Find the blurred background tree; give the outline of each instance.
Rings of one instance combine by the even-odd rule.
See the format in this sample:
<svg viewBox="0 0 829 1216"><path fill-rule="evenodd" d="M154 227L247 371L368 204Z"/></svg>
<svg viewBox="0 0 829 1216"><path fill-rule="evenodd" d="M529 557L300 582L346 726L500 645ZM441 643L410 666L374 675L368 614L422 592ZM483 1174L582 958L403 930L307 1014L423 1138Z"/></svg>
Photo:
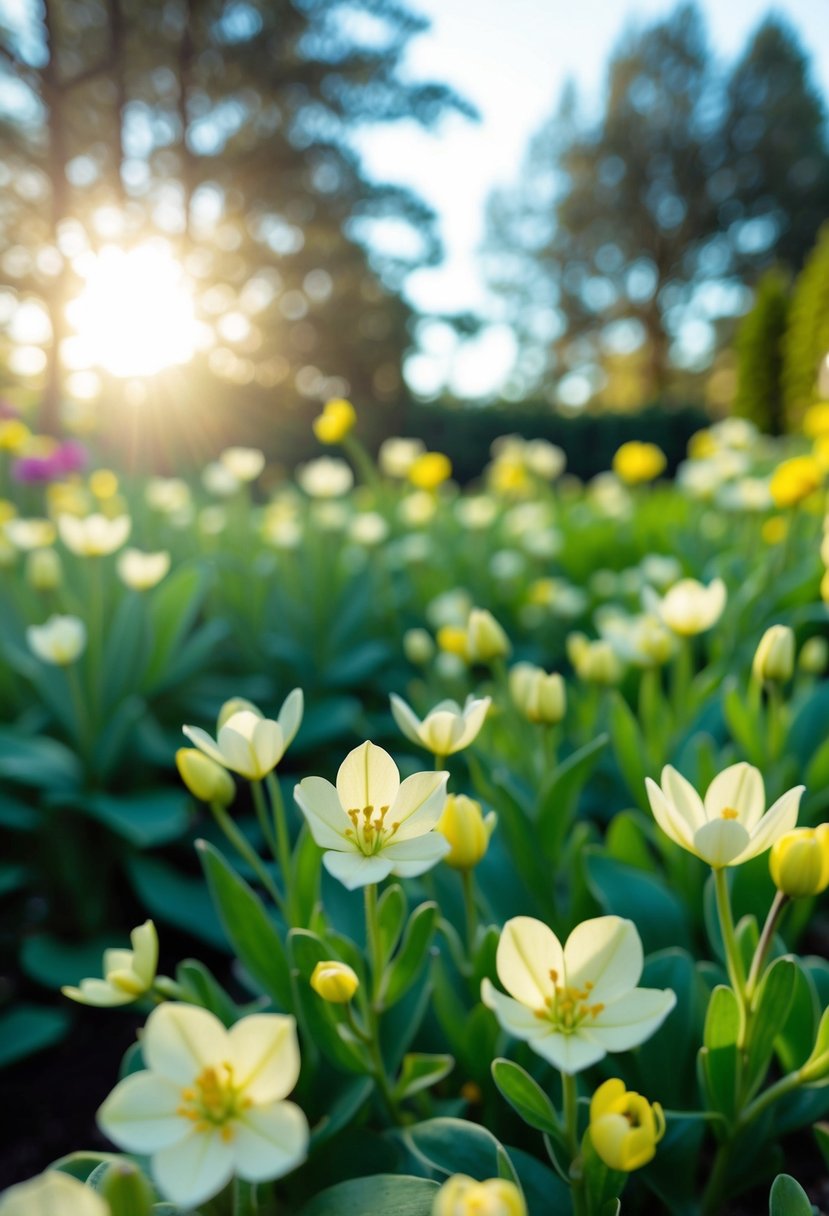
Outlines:
<svg viewBox="0 0 829 1216"><path fill-rule="evenodd" d="M204 350L189 374L187 393L217 391L213 381L258 386L275 397L312 403L347 394L389 405L401 399L401 359L409 345L411 310L399 295L403 275L440 257L434 215L412 192L366 180L349 138L361 125L407 119L432 127L448 112L474 113L448 86L406 79L399 68L408 41L426 22L394 0L45 0L33 6L24 36L3 34L0 63L13 88L0 133L5 191L0 213L3 279L26 301L43 301L51 328L41 425L56 430L68 372L66 301L80 289L84 260L109 241L132 246L160 231L172 244L194 286ZM180 379L167 385L168 398L183 391Z"/></svg>
<svg viewBox="0 0 829 1216"><path fill-rule="evenodd" d="M777 267L765 272L757 284L753 306L739 325L735 338L735 348L737 356L737 384L734 402L734 413L755 423L764 433L778 435L785 430L782 387L783 343L788 321L791 284L789 276Z"/></svg>
<svg viewBox="0 0 829 1216"><path fill-rule="evenodd" d="M491 197L485 258L508 320L515 325L519 349L514 378L524 394L545 384L554 401L581 406L589 403L627 408L647 401L703 395L703 382L716 358L733 340L735 320L751 301L750 289L769 265L799 271L829 208L829 158L822 101L811 82L808 60L791 29L777 16L765 18L732 68L724 68L712 55L697 6L683 3L665 20L629 30L610 59L603 111L597 118L582 115L569 84L554 116L531 144L519 182Z"/></svg>

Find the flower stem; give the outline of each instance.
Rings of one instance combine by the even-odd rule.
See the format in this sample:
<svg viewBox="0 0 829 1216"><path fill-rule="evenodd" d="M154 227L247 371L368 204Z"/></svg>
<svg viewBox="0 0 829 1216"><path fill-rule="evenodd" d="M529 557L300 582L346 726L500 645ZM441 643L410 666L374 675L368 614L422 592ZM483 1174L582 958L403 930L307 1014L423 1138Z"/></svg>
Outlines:
<svg viewBox="0 0 829 1216"><path fill-rule="evenodd" d="M259 1209L257 1194L257 1184L237 1178L234 1180L233 1195L233 1216L257 1216Z"/></svg>
<svg viewBox="0 0 829 1216"><path fill-rule="evenodd" d="M292 853L285 807L279 783L273 772L266 776L266 783L271 803L278 857L277 858L286 892L286 897L290 903L290 886Z"/></svg>
<svg viewBox="0 0 829 1216"><path fill-rule="evenodd" d="M570 1165L570 1179L573 1216L587 1216L588 1209L580 1160L580 1144L578 1126L578 1084L575 1076L562 1072L562 1098L564 1129L571 1160Z"/></svg>
<svg viewBox="0 0 829 1216"><path fill-rule="evenodd" d="M278 865L280 860L277 846L269 820L266 802L261 781L252 779L250 783L255 811L261 832L271 854Z"/></svg>
<svg viewBox="0 0 829 1216"><path fill-rule="evenodd" d="M726 965L730 982L739 1002L743 1007L745 999L745 978L743 965L737 942L730 902L727 877L724 867L713 870L714 877L717 911L722 933L726 959Z"/></svg>
<svg viewBox="0 0 829 1216"><path fill-rule="evenodd" d="M768 914L753 957L746 985L746 1000L751 1001L759 981L766 959L771 947L778 922L788 898L782 891L777 891Z"/></svg>
<svg viewBox="0 0 829 1216"><path fill-rule="evenodd" d="M261 859L224 808L217 803L211 802L210 808L214 818L226 837L240 855L253 869L262 885L271 897L278 908L283 911L283 899L272 878Z"/></svg>
<svg viewBox="0 0 829 1216"><path fill-rule="evenodd" d="M463 869L461 873L464 900L468 961L471 972L473 966L478 925L474 877L473 869Z"/></svg>
<svg viewBox="0 0 829 1216"><path fill-rule="evenodd" d="M379 999L382 980L382 950L377 917L378 903L378 893L376 884L368 884L364 890L365 917L366 927L366 938L371 974L371 1007L379 1012Z"/></svg>
<svg viewBox="0 0 829 1216"><path fill-rule="evenodd" d="M371 1060L373 1078L382 1101L392 1121L399 1125L402 1121L402 1117L393 1093L391 1083L387 1073L380 1042L380 1013L382 1008L381 991L383 972L382 948L377 917L378 901L377 884L368 884L364 890L367 947L371 972L371 982L370 997L366 1004L367 1032L366 1040Z"/></svg>

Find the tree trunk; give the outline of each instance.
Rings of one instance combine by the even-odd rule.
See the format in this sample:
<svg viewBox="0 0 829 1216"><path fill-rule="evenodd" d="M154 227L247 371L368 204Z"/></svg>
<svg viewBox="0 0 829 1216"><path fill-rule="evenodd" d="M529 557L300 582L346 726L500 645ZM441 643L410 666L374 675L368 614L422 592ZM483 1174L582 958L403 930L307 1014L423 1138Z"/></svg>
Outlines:
<svg viewBox="0 0 829 1216"><path fill-rule="evenodd" d="M56 248L61 224L68 214L69 190L66 169L68 159L67 136L62 103L62 87L59 74L54 0L44 0L44 26L48 60L42 71L42 96L46 112L46 125L48 137L47 168L51 189L51 238ZM44 434L59 435L61 428L61 407L64 380L61 347L67 333L65 313L67 286L67 267L62 259L60 272L51 280L46 299L52 332L52 342L49 350L45 385L38 422L39 428Z"/></svg>

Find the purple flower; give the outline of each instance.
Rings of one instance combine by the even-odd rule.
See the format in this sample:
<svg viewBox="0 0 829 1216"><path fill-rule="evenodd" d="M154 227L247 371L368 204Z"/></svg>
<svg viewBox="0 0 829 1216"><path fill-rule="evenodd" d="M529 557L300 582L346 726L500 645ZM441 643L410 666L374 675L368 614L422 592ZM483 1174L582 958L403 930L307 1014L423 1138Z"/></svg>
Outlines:
<svg viewBox="0 0 829 1216"><path fill-rule="evenodd" d="M74 440L67 440L55 447L48 455L42 456L33 455L21 457L14 461L11 468L12 477L19 483L29 484L50 482L83 470L87 462L87 454L83 445Z"/></svg>

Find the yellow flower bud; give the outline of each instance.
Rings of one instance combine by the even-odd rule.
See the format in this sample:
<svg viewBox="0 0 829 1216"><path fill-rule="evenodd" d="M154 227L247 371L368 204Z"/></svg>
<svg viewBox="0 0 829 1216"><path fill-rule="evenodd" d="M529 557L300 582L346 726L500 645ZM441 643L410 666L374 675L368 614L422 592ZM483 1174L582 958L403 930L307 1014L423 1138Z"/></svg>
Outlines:
<svg viewBox="0 0 829 1216"><path fill-rule="evenodd" d="M0 421L0 450L5 450L14 453L20 453L26 446L31 436L29 429L25 424L18 419L14 418Z"/></svg>
<svg viewBox="0 0 829 1216"><path fill-rule="evenodd" d="M54 590L60 586L62 581L62 566L59 554L52 548L48 547L33 550L27 554L25 566L25 576L28 583L34 590L42 592Z"/></svg>
<svg viewBox="0 0 829 1216"><path fill-rule="evenodd" d="M510 642L503 628L487 610L475 608L470 613L466 631L468 655L472 662L488 662L496 658L507 656L511 650Z"/></svg>
<svg viewBox="0 0 829 1216"><path fill-rule="evenodd" d="M222 766L195 748L179 748L176 753L176 764L180 775L189 792L199 800L208 803L214 802L224 807L229 806L235 796L235 785L231 776Z"/></svg>
<svg viewBox="0 0 829 1216"><path fill-rule="evenodd" d="M803 432L808 438L816 439L829 433L829 402L817 402L807 409L803 419Z"/></svg>
<svg viewBox="0 0 829 1216"><path fill-rule="evenodd" d="M527 1216L527 1209L522 1193L514 1183L505 1179L495 1179L479 1182L465 1175L454 1175L438 1191L432 1209L432 1216Z"/></svg>
<svg viewBox="0 0 829 1216"><path fill-rule="evenodd" d="M137 1165L125 1159L118 1159L108 1166L101 1180L99 1192L109 1205L111 1212L123 1216L151 1216L154 1202L154 1190Z"/></svg>
<svg viewBox="0 0 829 1216"><path fill-rule="evenodd" d="M798 666L805 672L809 674L818 675L824 672L829 661L829 643L823 636L813 636L805 641L801 649L798 659Z"/></svg>
<svg viewBox="0 0 829 1216"><path fill-rule="evenodd" d="M557 673L546 674L542 668L527 663L518 663L509 672L509 685L512 698L519 711L530 721L535 723L556 724L562 720L566 711L566 690L563 678Z"/></svg>
<svg viewBox="0 0 829 1216"><path fill-rule="evenodd" d="M666 468L666 458L661 449L655 444L632 441L624 444L617 450L613 458L613 468L619 478L627 484L632 485L650 482L659 476Z"/></svg>
<svg viewBox="0 0 829 1216"><path fill-rule="evenodd" d="M319 441L327 445L333 445L341 442L352 430L356 423L356 412L353 406L349 401L342 399L334 399L326 403L322 414L317 417L313 424L314 433Z"/></svg>
<svg viewBox="0 0 829 1216"><path fill-rule="evenodd" d="M788 520L783 516L776 515L771 517L764 522L761 529L761 535L764 542L769 545L776 545L782 543L788 532Z"/></svg>
<svg viewBox="0 0 829 1216"><path fill-rule="evenodd" d="M330 1003L341 1004L347 1003L352 999L359 987L359 979L355 971L347 964L334 960L317 962L310 980L311 988L324 1000Z"/></svg>
<svg viewBox="0 0 829 1216"><path fill-rule="evenodd" d="M450 478L452 473L452 465L448 457L442 453L436 452L424 452L413 461L408 471L408 479L416 488L424 490L435 490Z"/></svg>
<svg viewBox="0 0 829 1216"><path fill-rule="evenodd" d="M480 803L464 795L449 795L441 817L435 829L442 834L452 847L443 860L451 867L462 871L476 867L486 854L491 836L498 818L493 811L484 817Z"/></svg>
<svg viewBox="0 0 829 1216"><path fill-rule="evenodd" d="M793 899L821 894L829 885L829 824L823 824L814 829L806 828L795 829L780 837L772 846L769 862L772 879L779 890Z"/></svg>
<svg viewBox="0 0 829 1216"><path fill-rule="evenodd" d="M466 630L461 627L447 624L440 627L437 632L436 637L438 647L443 651L466 660L468 656L468 639Z"/></svg>
<svg viewBox="0 0 829 1216"><path fill-rule="evenodd" d="M89 488L93 495L100 500L106 500L114 497L118 491L119 484L117 476L112 470L102 468L92 472L89 478Z"/></svg>
<svg viewBox="0 0 829 1216"><path fill-rule="evenodd" d="M629 1172L645 1165L654 1157L657 1145L665 1132L665 1120L661 1106L657 1103L651 1104L639 1094L625 1089L624 1082L615 1078L602 1083L591 1098L589 1135L596 1153L610 1169Z"/></svg>
<svg viewBox="0 0 829 1216"><path fill-rule="evenodd" d="M791 678L794 666L795 642L794 633L788 626L775 625L766 630L756 650L752 665L752 671L755 678L763 682L785 682Z"/></svg>
<svg viewBox="0 0 829 1216"><path fill-rule="evenodd" d="M769 487L773 501L778 508L792 507L802 502L819 488L823 479L822 471L817 461L812 456L800 456L783 462L774 470Z"/></svg>

